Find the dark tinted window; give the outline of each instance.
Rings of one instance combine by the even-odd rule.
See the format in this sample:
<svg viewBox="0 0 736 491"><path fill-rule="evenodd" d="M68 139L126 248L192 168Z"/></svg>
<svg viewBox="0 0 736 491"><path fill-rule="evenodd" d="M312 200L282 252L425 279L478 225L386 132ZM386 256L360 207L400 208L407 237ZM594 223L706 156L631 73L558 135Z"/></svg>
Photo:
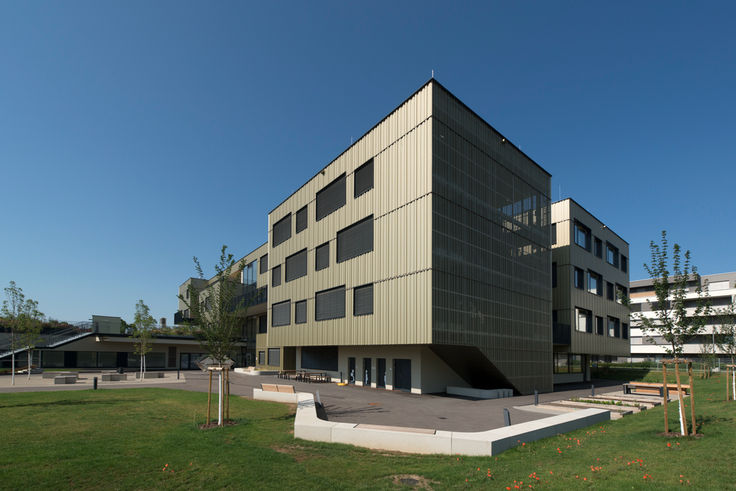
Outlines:
<svg viewBox="0 0 736 491"><path fill-rule="evenodd" d="M328 267L329 265L329 241L317 247L315 251L315 270L319 271Z"/></svg>
<svg viewBox="0 0 736 491"><path fill-rule="evenodd" d="M354 316L373 314L373 284L370 284L354 288Z"/></svg>
<svg viewBox="0 0 736 491"><path fill-rule="evenodd" d="M373 188L374 180L373 159L371 159L355 171L354 176L354 197L356 198Z"/></svg>
<svg viewBox="0 0 736 491"><path fill-rule="evenodd" d="M274 288L275 287L279 286L281 283L281 265L280 265L273 268L272 273L272 280L271 284Z"/></svg>
<svg viewBox="0 0 736 491"><path fill-rule="evenodd" d="M345 205L346 201L346 181L345 174L343 174L325 187L316 194L316 220L318 221Z"/></svg>
<svg viewBox="0 0 736 491"><path fill-rule="evenodd" d="M315 320L318 321L345 317L345 285L339 287L315 293Z"/></svg>
<svg viewBox="0 0 736 491"><path fill-rule="evenodd" d="M268 351L268 365L273 366L279 366L280 364L280 349L278 348L269 348Z"/></svg>
<svg viewBox="0 0 736 491"><path fill-rule="evenodd" d="M301 352L301 368L321 370L338 371L338 348L334 346L323 346L318 347L302 347Z"/></svg>
<svg viewBox="0 0 736 491"><path fill-rule="evenodd" d="M290 314L291 304L290 300L278 303L272 305L272 327L288 325L290 324Z"/></svg>
<svg viewBox="0 0 736 491"><path fill-rule="evenodd" d="M339 263L372 251L373 251L373 217L372 215L342 230L337 233L337 262Z"/></svg>
<svg viewBox="0 0 736 491"><path fill-rule="evenodd" d="M267 315L263 315L259 317L259 326L258 333L261 334L267 333Z"/></svg>
<svg viewBox="0 0 736 491"><path fill-rule="evenodd" d="M260 269L259 274L263 274L267 273L268 269L268 254L264 254L260 259Z"/></svg>
<svg viewBox="0 0 736 491"><path fill-rule="evenodd" d="M295 303L295 324L301 324L307 322L307 306L306 299Z"/></svg>
<svg viewBox="0 0 736 491"><path fill-rule="evenodd" d="M307 210L307 206L306 206L297 211L296 216L296 223L295 225L297 234L307 228L308 222Z"/></svg>
<svg viewBox="0 0 736 491"><path fill-rule="evenodd" d="M300 277L306 276L307 272L307 250L305 249L286 258L286 264L285 281L288 282Z"/></svg>
<svg viewBox="0 0 736 491"><path fill-rule="evenodd" d="M272 239L272 246L275 247L287 240L291 237L291 214L289 214L283 218L276 223L273 228Z"/></svg>

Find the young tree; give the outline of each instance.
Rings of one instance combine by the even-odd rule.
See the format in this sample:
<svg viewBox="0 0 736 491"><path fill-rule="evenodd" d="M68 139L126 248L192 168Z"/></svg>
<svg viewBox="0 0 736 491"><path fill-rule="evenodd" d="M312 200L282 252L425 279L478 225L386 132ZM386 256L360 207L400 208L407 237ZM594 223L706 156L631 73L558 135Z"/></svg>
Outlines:
<svg viewBox="0 0 736 491"><path fill-rule="evenodd" d="M15 351L22 346L28 348L28 370L30 375L32 356L32 349L37 341L43 315L38 309L38 303L31 299L26 299L22 289L16 285L15 281L10 281L9 286L4 289L6 298L3 302L1 312L10 326L11 341L10 345L11 355L11 384L15 385Z"/></svg>
<svg viewBox="0 0 736 491"><path fill-rule="evenodd" d="M219 262L215 266L215 275L205 288L199 289L192 284L188 285L188 299L181 295L177 296L190 310L192 332L199 340L202 346L219 367L223 367L233 354L236 343L241 337L241 328L247 309L241 282L236 273L245 267L245 262L236 263L232 254L227 253L227 246L222 245ZM223 425L223 399L222 370L220 370L219 387L218 424ZM198 259L194 256L195 269L199 278L204 279L203 271Z"/></svg>
<svg viewBox="0 0 736 491"><path fill-rule="evenodd" d="M734 364L736 359L736 307L733 302L730 305L718 311L719 326L716 333L716 343L723 353L729 356L732 364Z"/></svg>
<svg viewBox="0 0 736 491"><path fill-rule="evenodd" d="M700 284L700 278L697 272L697 268L690 263L690 250L683 252L679 244L674 245L671 258L666 231L662 231L660 244L650 241L651 263L643 265L652 280L656 300L648 302L654 316L650 318L641 314L637 315L644 333L655 333L662 337L669 345L666 349L667 353L675 357L680 356L685 342L700 332L710 311L707 284L704 290ZM688 281L696 280L696 304L692 315L688 315L686 299L688 292Z"/></svg>
<svg viewBox="0 0 736 491"><path fill-rule="evenodd" d="M133 336L136 342L135 353L139 355L140 359L140 381L143 381L146 368L146 354L151 351L152 332L155 327L156 323L155 319L150 314L150 309L141 298L136 305L136 310L133 325Z"/></svg>

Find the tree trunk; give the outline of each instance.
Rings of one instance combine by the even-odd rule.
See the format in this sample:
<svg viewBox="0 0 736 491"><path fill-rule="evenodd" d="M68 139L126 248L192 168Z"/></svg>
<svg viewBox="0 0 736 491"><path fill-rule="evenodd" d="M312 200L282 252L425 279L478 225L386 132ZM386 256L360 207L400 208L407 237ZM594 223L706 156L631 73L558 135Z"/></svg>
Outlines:
<svg viewBox="0 0 736 491"><path fill-rule="evenodd" d="M28 348L27 358L28 364L28 369L27 380L30 381L31 372L32 364L32 350L30 346Z"/></svg>
<svg viewBox="0 0 736 491"><path fill-rule="evenodd" d="M12 354L11 369L11 385L15 386L15 353L13 343L11 343Z"/></svg>
<svg viewBox="0 0 736 491"><path fill-rule="evenodd" d="M223 426L223 404L224 400L223 395L224 397L223 390L223 382L222 369L218 373L218 426Z"/></svg>

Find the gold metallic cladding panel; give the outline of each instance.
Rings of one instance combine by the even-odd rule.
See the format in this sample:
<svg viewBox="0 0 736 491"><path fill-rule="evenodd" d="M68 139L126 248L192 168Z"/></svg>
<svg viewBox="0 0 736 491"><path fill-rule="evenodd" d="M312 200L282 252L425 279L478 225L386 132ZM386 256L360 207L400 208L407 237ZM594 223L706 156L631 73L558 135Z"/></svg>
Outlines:
<svg viewBox="0 0 736 491"><path fill-rule="evenodd" d="M292 301L291 326L269 327L268 342L269 346L372 344L406 344L431 342L431 281L429 271L431 260L431 121L428 117L431 107L431 85L391 115L324 170L324 174L315 177L269 215L269 225L309 204L308 228L269 252L269 269L284 262L286 257L304 248L308 248L308 275L288 283L284 282L282 267L282 285L269 290L269 305L288 299ZM374 215L374 251L340 264L336 264L336 235L338 231L372 214ZM346 284L346 318L316 322L314 318L314 292ZM346 173L346 205L315 223L315 193L342 174ZM374 282L374 315L356 317L352 315L352 287ZM374 188L358 198L353 197L353 171L370 158L374 158ZM330 267L321 271L314 271L314 248L330 241ZM307 324L294 324L293 302L307 299Z"/></svg>

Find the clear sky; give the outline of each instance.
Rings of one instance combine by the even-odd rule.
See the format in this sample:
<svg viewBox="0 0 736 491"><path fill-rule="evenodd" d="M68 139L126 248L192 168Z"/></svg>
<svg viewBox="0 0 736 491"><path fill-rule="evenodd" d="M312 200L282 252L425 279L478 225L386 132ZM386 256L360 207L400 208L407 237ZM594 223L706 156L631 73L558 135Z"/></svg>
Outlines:
<svg viewBox="0 0 736 491"><path fill-rule="evenodd" d="M672 239L691 251L702 273L734 271L736 161L736 47L734 2L388 2L96 1L0 3L0 287L14 279L49 317L71 321L88 320L92 314L117 315L131 321L137 299L144 299L156 317L174 318L178 285L194 273L191 257L197 255L210 274L222 243L240 257L266 241L267 213L429 79L432 69L440 82L552 174L552 200L571 196L631 244L631 280L643 278L649 242L667 228Z"/></svg>

